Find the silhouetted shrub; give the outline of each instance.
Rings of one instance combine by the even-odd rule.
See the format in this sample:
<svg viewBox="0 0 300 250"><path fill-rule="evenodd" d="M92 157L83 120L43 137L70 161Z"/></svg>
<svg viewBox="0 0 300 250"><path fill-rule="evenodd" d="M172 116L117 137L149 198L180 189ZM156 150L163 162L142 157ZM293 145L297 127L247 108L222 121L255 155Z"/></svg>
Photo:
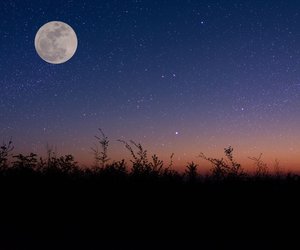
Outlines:
<svg viewBox="0 0 300 250"><path fill-rule="evenodd" d="M212 164L211 175L204 177L197 172L198 168L197 164L190 161L182 173L172 169L174 154L171 154L169 166L165 167L163 161L159 159L156 154L152 155L150 160L148 160L148 154L141 144L133 141L128 142L121 140L117 140L124 144L132 158L129 166L124 160L109 163L108 150L109 141L107 137L100 128L101 137L96 136L102 150L94 149L95 159L97 164L91 168L84 169L79 166L72 155L59 156L53 151L52 147L47 146L47 159L39 158L34 152L28 155L18 154L12 157L13 161L9 164L8 159L11 155L13 148L11 140L8 144L4 143L0 148L0 170L1 177L12 176L42 176L51 179L66 179L92 181L96 183L115 183L127 181L134 181L151 183L192 183L209 181L216 182L220 182L230 180L241 180L246 182L250 180L256 182L259 178L261 182L266 180L270 181L275 176L277 180L284 180L289 183L294 183L299 181L299 175L288 173L285 177L279 167L279 162L275 160L274 172L275 174L272 178L268 171L267 165L261 159L262 153L258 158L248 157L254 161L256 169L254 176L250 178L244 171L240 164L236 162L233 156L233 147L224 148L225 158L220 159L207 157L201 152L200 157L208 161Z"/></svg>
<svg viewBox="0 0 300 250"><path fill-rule="evenodd" d="M102 179L108 178L108 180L119 181L126 178L128 173L127 168L127 166L125 161L123 158L123 160L111 163L112 164L106 164L105 167L101 168L100 167L99 174L101 175Z"/></svg>
<svg viewBox="0 0 300 250"><path fill-rule="evenodd" d="M43 176L56 178L57 177L68 177L72 178L80 176L81 172L81 170L77 163L72 155L66 155L64 156L56 157L52 157L45 162L46 161L41 160L38 166L39 171L43 174Z"/></svg>
<svg viewBox="0 0 300 250"><path fill-rule="evenodd" d="M145 174L149 172L148 161L147 154L147 150L144 150L141 144L139 143L135 143L135 142L131 140L130 143L137 148L137 152L135 152L131 145L125 141L123 140L117 140L120 142L124 144L126 148L130 153L133 158L133 160L130 160L132 164L132 168L131 171L132 175L138 176L141 175Z"/></svg>
<svg viewBox="0 0 300 250"><path fill-rule="evenodd" d="M267 164L262 161L261 156L262 158L262 153L261 153L258 158L254 157L249 157L247 158L251 159L253 162L254 160L255 170L254 174L256 178L262 178L267 177L269 173L268 169Z"/></svg>
<svg viewBox="0 0 300 250"><path fill-rule="evenodd" d="M101 137L95 136L99 143L101 148L101 152L96 144L96 148L92 148L92 150L94 154L95 163L96 167L100 164L100 168L104 168L106 163L110 160L108 157L107 152L108 154L108 148L109 142L108 138L100 128L98 130L100 131Z"/></svg>
<svg viewBox="0 0 300 250"><path fill-rule="evenodd" d="M198 175L197 171L198 165L193 162L189 163L187 164L189 165L187 165L184 173L186 177L187 181L191 182L195 182L197 179Z"/></svg>
<svg viewBox="0 0 300 250"><path fill-rule="evenodd" d="M204 159L212 163L213 166L212 171L213 178L217 180L221 180L227 178L233 179L240 178L246 175L243 169L240 164L235 161L233 157L233 149L230 145L229 147L224 149L224 152L227 159L223 159L223 158L219 159L208 157L207 157L202 153L200 153L199 157Z"/></svg>
<svg viewBox="0 0 300 250"><path fill-rule="evenodd" d="M8 143L9 144L3 143L3 144L0 148L0 170L4 169L8 166L7 164L8 158L10 154L13 150L14 148L12 144L12 143L11 139Z"/></svg>
<svg viewBox="0 0 300 250"><path fill-rule="evenodd" d="M30 154L26 156L22 154L15 155L12 157L16 159L13 163L13 167L16 168L20 169L24 168L31 169L35 169L37 165L37 155L33 153L30 153Z"/></svg>

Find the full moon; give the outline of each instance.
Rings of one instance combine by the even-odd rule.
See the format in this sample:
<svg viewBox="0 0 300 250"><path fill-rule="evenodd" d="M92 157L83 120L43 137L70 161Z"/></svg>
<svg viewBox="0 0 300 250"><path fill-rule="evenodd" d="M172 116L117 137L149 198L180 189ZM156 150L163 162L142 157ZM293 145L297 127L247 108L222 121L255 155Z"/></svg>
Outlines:
<svg viewBox="0 0 300 250"><path fill-rule="evenodd" d="M72 28L72 27L65 23L60 21L52 21L43 25L38 31L35 37L35 48L39 56L45 61L52 64L60 64L65 62L72 58L76 51L78 43L76 34Z"/></svg>

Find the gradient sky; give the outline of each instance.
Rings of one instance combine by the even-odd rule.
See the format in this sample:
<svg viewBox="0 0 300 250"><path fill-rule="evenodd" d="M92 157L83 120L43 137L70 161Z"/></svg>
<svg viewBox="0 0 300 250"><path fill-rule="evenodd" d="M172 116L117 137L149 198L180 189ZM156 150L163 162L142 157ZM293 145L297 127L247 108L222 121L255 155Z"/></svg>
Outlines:
<svg viewBox="0 0 300 250"><path fill-rule="evenodd" d="M32 151L44 155L47 143L56 147L59 154L72 153L79 162L86 164L93 162L93 156L90 149L96 141L93 137L100 126L110 139L110 158L117 159L129 157L124 147L116 139L133 140L141 143L151 153L156 153L167 162L171 153L175 152L174 163L178 168L190 160L205 165L197 156L200 152L216 157L222 156L224 147L233 146L236 157L247 166L251 163L247 156L258 156L262 151L265 162L272 163L276 157L286 169L300 170L300 1L275 0L251 1L148 0L66 1L11 0L0 2L0 140L7 141L11 136L17 152L27 153ZM70 61L60 65L51 65L40 59L35 50L34 43L35 34L42 25L53 20L64 21L74 28L78 38L78 50Z"/></svg>

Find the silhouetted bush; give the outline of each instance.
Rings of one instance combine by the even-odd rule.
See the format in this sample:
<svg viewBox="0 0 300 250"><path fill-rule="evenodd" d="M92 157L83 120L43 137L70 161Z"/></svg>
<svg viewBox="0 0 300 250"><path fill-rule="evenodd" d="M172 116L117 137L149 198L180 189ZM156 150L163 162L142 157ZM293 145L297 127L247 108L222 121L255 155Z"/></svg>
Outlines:
<svg viewBox="0 0 300 250"><path fill-rule="evenodd" d="M6 168L8 166L7 163L9 155L13 150L14 148L12 144L12 143L11 139L8 143L9 144L3 143L3 144L0 148L0 170L2 170Z"/></svg>
<svg viewBox="0 0 300 250"><path fill-rule="evenodd" d="M224 152L227 159L223 159L223 158L219 159L208 157L207 157L202 153L198 156L212 163L213 166L212 171L212 177L217 180L222 180L227 178L231 179L235 179L244 177L245 173L243 169L240 164L235 161L233 157L233 149L230 145L229 147L224 149Z"/></svg>
<svg viewBox="0 0 300 250"><path fill-rule="evenodd" d="M189 163L187 164L189 165L187 165L184 173L186 177L187 181L194 183L197 179L198 175L197 170L198 165L193 162Z"/></svg>
<svg viewBox="0 0 300 250"><path fill-rule="evenodd" d="M101 136L102 137L95 136L99 143L101 148L101 152L96 144L96 148L92 148L93 154L94 152L95 163L96 167L100 165L101 168L104 168L106 163L110 160L108 157L107 152L108 154L108 148L109 142L108 138L100 128L99 129Z"/></svg>
<svg viewBox="0 0 300 250"><path fill-rule="evenodd" d="M263 178L268 176L269 174L268 168L266 163L263 162L261 158L262 158L262 154L260 154L258 158L254 157L249 157L253 162L254 160L255 170L254 174L256 178Z"/></svg>
<svg viewBox="0 0 300 250"><path fill-rule="evenodd" d="M198 164L190 162L182 173L172 169L174 153L170 157L170 164L165 168L164 163L156 154L151 156L151 160L149 162L147 152L142 145L131 140L129 143L123 140L119 140L129 152L132 158L130 162L132 166L128 166L124 159L120 161L115 161L109 164L108 151L109 142L108 138L101 129L99 129L101 136L96 136L101 148L99 152L97 147L92 149L94 153L96 164L90 168L84 169L79 166L72 155L58 156L51 147L47 146L47 159L39 158L34 152L27 155L20 154L11 155L14 148L11 141L7 144L4 143L0 148L0 167L2 177L7 175L11 176L15 175L22 176L43 176L49 178L61 178L89 180L98 180L107 183L112 181L113 183L131 180L137 180L158 183L174 183L187 182L191 183L202 182L219 182L235 180L244 181L250 180L268 180L273 179L290 181L298 181L298 175L290 173L284 175L279 167L279 163L276 159L274 169L274 175L270 175L267 165L261 159L262 153L258 158L254 157L248 157L254 161L256 169L253 176L247 175L241 165L233 158L233 147L224 148L225 158L220 159L207 157L202 153L198 156L203 159L208 161L212 164L211 175L202 175L197 172ZM8 156L12 156L13 161L9 164L8 160Z"/></svg>
<svg viewBox="0 0 300 250"><path fill-rule="evenodd" d="M170 158L170 163L165 166L163 161L155 154L148 158L148 151L139 143L119 140L130 153L131 159L127 164L124 160L110 162L108 156L108 139L100 129L101 137L97 137L101 146L100 150L93 150L96 164L89 168L82 168L70 154L60 156L47 146L47 155L45 159L33 153L27 155L19 154L12 155L13 146L11 141L0 148L0 195L2 220L7 218L9 225L14 225L12 220L16 221L17 226L24 225L21 233L33 231L32 235L52 236L53 232L61 231L74 241L84 235L90 240L101 236L110 237L114 240L119 237L136 240L142 237L149 239L167 239L167 232L172 235L179 234L179 238L186 234L190 241L193 231L196 237L206 232L218 239L216 232L228 232L228 238L236 240L238 231L244 232L247 219L257 226L272 211L281 212L280 208L285 207L287 203L294 205L299 197L300 181L298 174L279 172L279 162L275 162L276 174L272 175L267 171L261 157L253 159L257 167L254 175L247 174L242 167L233 157L233 147L224 148L225 159L206 157L203 153L199 156L212 164L211 174L206 175L198 170L198 164L192 161L188 163L182 172L173 169L173 153ZM234 231L228 230L228 224L237 226ZM278 223L275 217L271 217L270 222ZM79 249L89 248L85 245Z"/></svg>
<svg viewBox="0 0 300 250"><path fill-rule="evenodd" d="M136 153L134 149L130 144L123 140L117 140L120 142L124 144L126 148L130 153L133 159L131 161L132 165L130 173L130 175L136 178L139 178L156 179L162 175L163 171L163 161L159 160L158 156L154 154L151 158L152 158L152 162L149 162L147 154L147 150L144 149L140 143L135 143L135 142L131 140L130 143L135 147L136 151Z"/></svg>
<svg viewBox="0 0 300 250"><path fill-rule="evenodd" d="M37 165L37 155L33 153L31 153L27 156L22 155L24 154L15 155L12 157L16 159L16 160L12 162L13 166L13 168L26 169L30 169L35 170Z"/></svg>

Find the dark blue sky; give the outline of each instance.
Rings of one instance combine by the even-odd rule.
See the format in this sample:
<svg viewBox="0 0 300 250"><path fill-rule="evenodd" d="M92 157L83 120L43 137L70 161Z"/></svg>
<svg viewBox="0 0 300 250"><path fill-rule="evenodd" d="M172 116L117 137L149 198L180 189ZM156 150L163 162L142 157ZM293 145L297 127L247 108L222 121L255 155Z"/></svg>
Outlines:
<svg viewBox="0 0 300 250"><path fill-rule="evenodd" d="M74 153L78 161L85 163L93 161L90 149L94 142L93 136L100 126L111 139L111 154L117 158L124 157L125 152L115 139L133 139L141 143L152 152L166 159L174 151L177 165L193 160L200 151L213 155L221 154L225 146L232 145L241 159L246 161L248 156L256 156L262 151L268 161L278 158L288 167L293 167L300 162L297 158L300 152L300 136L299 132L300 118L300 3L296 1L188 1L180 0L138 1L14 1L0 2L0 139L6 140L12 136L17 151L44 153L46 143L56 146L60 153ZM55 20L63 21L72 26L78 36L78 48L74 57L63 65L52 65L41 60L35 51L34 38L37 31L43 24Z"/></svg>

